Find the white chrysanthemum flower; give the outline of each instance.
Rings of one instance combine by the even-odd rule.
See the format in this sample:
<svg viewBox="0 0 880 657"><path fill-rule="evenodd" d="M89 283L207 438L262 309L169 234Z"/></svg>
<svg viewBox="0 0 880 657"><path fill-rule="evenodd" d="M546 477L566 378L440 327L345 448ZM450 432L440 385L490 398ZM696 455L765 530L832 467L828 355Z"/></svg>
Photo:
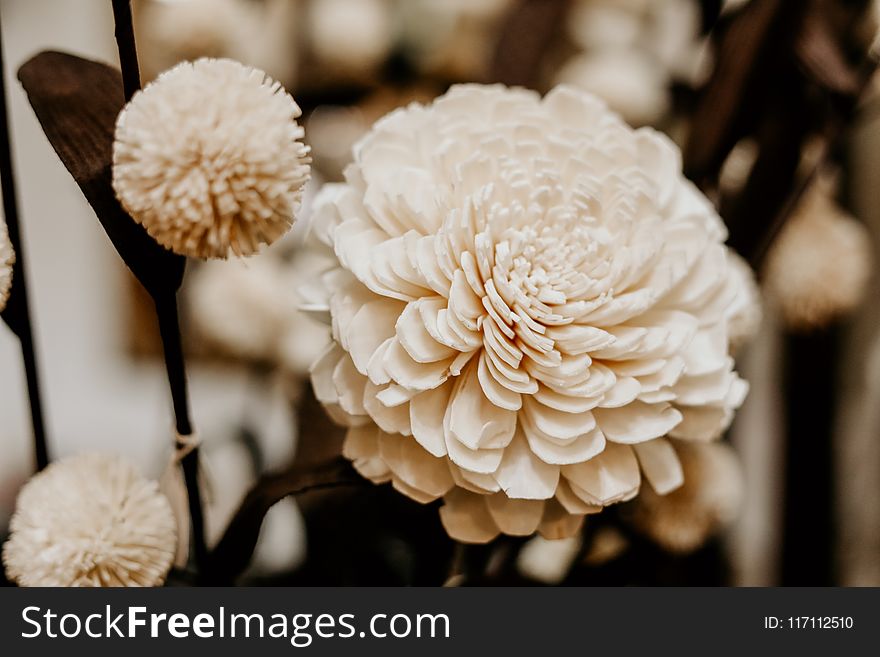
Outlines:
<svg viewBox="0 0 880 657"><path fill-rule="evenodd" d="M0 217L0 312L4 309L8 300L12 285L13 267L15 260L15 254L9 238L5 221Z"/></svg>
<svg viewBox="0 0 880 657"><path fill-rule="evenodd" d="M677 442L675 448L681 461L684 474L684 485L663 497L648 491L640 495L633 508L633 522L650 538L669 551L679 553L688 553L702 546L709 538L734 520L741 506L744 495L742 476L738 459L733 449L724 443L692 444Z"/></svg>
<svg viewBox="0 0 880 657"><path fill-rule="evenodd" d="M162 584L172 564L176 546L176 525L168 500L159 492L158 483L144 479L133 466L117 457L99 454L87 454L69 458L52 464L32 478L20 491L10 527L10 536L2 551L7 577L21 586L107 587L118 586L157 586Z"/></svg>
<svg viewBox="0 0 880 657"><path fill-rule="evenodd" d="M678 149L652 129L632 130L594 96L563 86L546 95L496 86L459 85L427 107L415 104L382 118L358 145L344 184L327 185L316 200L314 232L335 250L339 266L321 277L335 342L312 367L315 393L336 419L350 426L343 452L363 475L376 482L391 481L397 489L422 503L443 497L442 520L454 539L480 543L502 533L560 538L576 532L584 515L638 494L642 474L662 494L681 484L681 468L667 436L712 441L725 429L748 387L734 372L728 348L730 310L744 292L743 279L732 271L722 223L706 199L682 175Z"/></svg>
<svg viewBox="0 0 880 657"><path fill-rule="evenodd" d="M325 327L299 310L302 300L298 290L304 278L321 265L318 258L303 250L295 255L292 263L271 257L264 257L242 261L205 263L196 272L189 291L189 305L196 330L215 347L236 358L267 363L283 363L288 370L305 375L310 364L328 343Z"/></svg>
<svg viewBox="0 0 880 657"><path fill-rule="evenodd" d="M118 116L113 154L113 186L123 206L160 244L177 253L200 258L225 258L230 254L249 255L283 235L291 227L309 176L309 148L302 143L303 129L296 122L302 111L282 87L261 71L224 59L200 59L193 63L185 62L166 72L134 97Z"/></svg>
<svg viewBox="0 0 880 657"><path fill-rule="evenodd" d="M872 268L872 255L870 238L865 227L836 204L832 198L833 180L820 179L811 186L795 212L788 220L769 251L764 271L765 288L779 307L783 319L789 327L799 330L823 327L854 309L862 300Z"/></svg>

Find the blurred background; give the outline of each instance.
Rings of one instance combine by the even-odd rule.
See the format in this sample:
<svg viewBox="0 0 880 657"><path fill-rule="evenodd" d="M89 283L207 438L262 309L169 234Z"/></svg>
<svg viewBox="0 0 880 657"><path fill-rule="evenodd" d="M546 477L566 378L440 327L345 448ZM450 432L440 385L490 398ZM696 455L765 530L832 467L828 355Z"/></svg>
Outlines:
<svg viewBox="0 0 880 657"><path fill-rule="evenodd" d="M606 576L583 576L570 582L769 585L880 585L880 313L877 269L880 227L880 91L870 53L878 26L873 2L854 0L134 0L135 26L144 83L183 59L227 56L262 69L285 85L303 109L306 140L313 149L314 171L303 213L321 182L340 180L354 143L382 114L412 101L428 101L456 82L506 82L545 91L562 82L598 93L631 124L655 126L683 146L685 171L716 203L731 231L730 243L757 269L764 303L758 338L738 351L739 367L753 387L728 437L739 456L744 500L735 520L716 535L706 529L695 544L640 563L646 577L619 577L641 554L637 539L611 533L576 555L584 568L605 567ZM49 145L15 77L18 66L42 49L64 50L116 65L110 0L0 0L14 155L51 451L56 457L92 449L122 453L156 478L168 462L172 422L160 347L149 300L124 268L80 192ZM307 367L326 341L326 329L299 312L298 281L321 266L307 246L302 219L290 236L247 264L190 263L182 298L193 414L203 441L210 486L209 533L214 540L257 476L338 450L337 434L316 407L307 382ZM249 581L327 582L321 564L303 572L321 550L333 551L334 530L289 498L272 509L262 532ZM3 325L0 329L0 529L8 523L18 488L33 472L29 420L18 341ZM418 541L389 530L376 550L387 583L419 583ZM517 561L517 576L547 584L558 578L544 562L564 557L538 551ZM355 569L377 567L370 559L334 572L331 583L363 583ZM395 499L386 512L408 518L417 513ZM438 530L420 515L416 526L427 541ZM339 500L323 505L342 514L360 506Z"/></svg>

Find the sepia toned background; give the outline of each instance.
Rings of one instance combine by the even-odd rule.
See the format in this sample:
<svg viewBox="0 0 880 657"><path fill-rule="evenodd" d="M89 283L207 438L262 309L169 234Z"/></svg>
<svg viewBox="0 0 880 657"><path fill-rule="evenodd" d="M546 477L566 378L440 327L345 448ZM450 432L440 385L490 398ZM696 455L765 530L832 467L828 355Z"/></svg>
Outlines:
<svg viewBox="0 0 880 657"><path fill-rule="evenodd" d="M574 0L570 2L499 0L139 0L133 4L144 81L181 60L224 55L261 68L284 84L301 106L315 167L310 193L323 181L340 179L353 143L384 113L412 101L429 100L457 81L506 82L547 90L560 81L581 86L603 97L632 124L656 126L684 146L698 116L700 92L711 80L718 56L704 30L704 12L723 10L731 17L747 3L688 0ZM739 585L817 584L880 585L880 314L880 279L871 263L880 262L880 87L875 80L859 95L831 144L835 201L861 225L868 258L855 306L820 326L795 329L785 317L784 297L767 293L759 337L739 353L739 366L752 390L728 437L741 457L745 495L744 506L719 543L730 569L726 581ZM41 49L58 49L115 64L112 12L107 0L0 0L15 161L51 449L59 456L91 449L128 455L148 475L157 477L165 466L172 421L156 332L142 295L114 252L87 204L44 136L14 75L20 64ZM205 446L206 469L214 480L208 526L221 527L257 473L288 462L296 451L298 433L324 421L308 406L307 362L322 347L322 328L295 313L297 276L308 276L308 256L301 229L269 249L278 264L269 303L278 313L249 312L251 278L208 278L210 266L190 266L183 292L193 414ZM29 419L18 343L4 327L0 332L0 528L8 521L18 489L32 471ZM301 513L291 499L273 509L260 540L254 575L288 572L304 559L306 544ZM865 1L858 22L841 26L834 18L858 3L817 0L808 4L857 52L874 38L873 8ZM741 193L756 153L745 139L727 156L716 199ZM203 329L212 321L259 345L247 353L232 349ZM800 167L810 167L812 140L797 143ZM797 47L820 59L825 51L807 36ZM276 339L282 346L266 354L258 347ZM736 231L737 246L759 239ZM726 103L758 91L745 87ZM809 136L828 134L823 122ZM754 111L780 112L768 103ZM837 254L842 268L851 254ZM795 116L783 102L782 117Z"/></svg>

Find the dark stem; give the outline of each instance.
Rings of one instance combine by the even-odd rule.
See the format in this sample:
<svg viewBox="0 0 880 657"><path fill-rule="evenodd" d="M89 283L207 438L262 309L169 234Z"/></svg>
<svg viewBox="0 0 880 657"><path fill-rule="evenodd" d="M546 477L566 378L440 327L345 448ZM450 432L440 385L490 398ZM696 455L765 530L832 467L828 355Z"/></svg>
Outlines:
<svg viewBox="0 0 880 657"><path fill-rule="evenodd" d="M174 412L177 433L182 436L192 435L192 427L189 416L187 383L180 331L176 294L157 296L155 302L163 348L166 368ZM184 457L181 462L186 486L192 527L193 547L197 566L202 567L206 561L207 553L201 497L198 480L198 448L195 448Z"/></svg>
<svg viewBox="0 0 880 657"><path fill-rule="evenodd" d="M202 583L214 585L232 583L244 571L251 559L256 546L265 516L274 505L286 497L351 485L364 485L366 480L356 473L347 459L340 456L323 463L309 463L294 467L286 472L263 475L247 494L226 528L222 537L213 549L207 567L203 572Z"/></svg>
<svg viewBox="0 0 880 657"><path fill-rule="evenodd" d="M186 374L181 339L176 294L171 292L154 296L176 424L177 434L188 437L193 432L189 414ZM140 89L141 83L130 4L130 0L112 0L115 25L115 32L123 81L124 93L127 102ZM201 570L206 562L208 553L205 540L204 518L198 479L199 463L197 447L182 459L181 464L187 491L192 530L193 547L196 565Z"/></svg>
<svg viewBox="0 0 880 657"><path fill-rule="evenodd" d="M25 255L19 220L11 150L11 136L7 105L3 56L2 35L0 35L0 122L3 132L0 148L0 184L2 188L3 209L10 241L16 253L16 260L13 266L13 292L7 309L15 320L10 324L20 340L31 414L36 468L41 470L48 465L49 459L40 390L25 272Z"/></svg>
<svg viewBox="0 0 880 657"><path fill-rule="evenodd" d="M124 95L127 102L141 87L141 82L131 10L130 0L112 0L115 26L115 35L123 80Z"/></svg>

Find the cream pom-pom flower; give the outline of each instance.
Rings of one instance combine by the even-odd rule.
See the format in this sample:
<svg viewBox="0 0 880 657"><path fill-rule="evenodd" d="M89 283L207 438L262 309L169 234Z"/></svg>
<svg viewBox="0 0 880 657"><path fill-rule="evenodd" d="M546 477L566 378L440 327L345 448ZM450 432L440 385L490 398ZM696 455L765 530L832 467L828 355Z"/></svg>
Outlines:
<svg viewBox="0 0 880 657"><path fill-rule="evenodd" d="M734 520L741 507L744 496L743 478L737 456L731 447L724 443L690 444L677 441L675 447L681 461L684 474L684 485L665 496L658 496L650 490L639 496L632 509L632 520L639 529L668 551L676 553L688 553L702 546L709 538Z"/></svg>
<svg viewBox="0 0 880 657"><path fill-rule="evenodd" d="M375 482L386 482L421 503L443 497L441 518L450 536L465 542L486 542L500 533L560 538L575 533L585 515L637 495L643 475L662 494L682 484L681 466L666 436L706 441L719 437L748 388L736 374L728 350L729 322L744 286L731 267L724 226L706 199L682 175L678 149L652 129L633 130L593 95L560 86L543 98L533 92L496 86L457 86L428 106L414 104L385 116L357 146L344 183L325 186L316 200L313 232L333 248L339 264L319 278L334 341L312 368L315 393L335 418L349 426L343 452L361 473Z"/></svg>
<svg viewBox="0 0 880 657"><path fill-rule="evenodd" d="M302 112L289 94L263 72L226 59L200 59L193 63L184 62L166 72L133 97L117 118L113 157L113 186L123 206L158 243L179 254L201 258L226 258L229 254L250 255L284 235L293 223L310 172L309 148L302 143L304 132L296 120Z"/></svg>
<svg viewBox="0 0 880 657"><path fill-rule="evenodd" d="M785 324L796 331L821 328L853 310L862 301L873 264L870 238L865 227L836 204L833 198L835 182L833 177L820 177L811 186L771 247L764 268L765 289L778 306Z"/></svg>
<svg viewBox="0 0 880 657"><path fill-rule="evenodd" d="M12 285L13 267L15 260L15 254L9 238L5 221L0 217L0 312L4 309L8 300Z"/></svg>
<svg viewBox="0 0 880 657"><path fill-rule="evenodd" d="M8 577L21 586L105 587L120 586L157 586L162 584L172 564L176 545L176 525L169 502L160 492L157 483L143 478L132 465L115 456L86 453L53 463L30 480L20 491L10 526L10 536L3 549L3 561Z"/></svg>

